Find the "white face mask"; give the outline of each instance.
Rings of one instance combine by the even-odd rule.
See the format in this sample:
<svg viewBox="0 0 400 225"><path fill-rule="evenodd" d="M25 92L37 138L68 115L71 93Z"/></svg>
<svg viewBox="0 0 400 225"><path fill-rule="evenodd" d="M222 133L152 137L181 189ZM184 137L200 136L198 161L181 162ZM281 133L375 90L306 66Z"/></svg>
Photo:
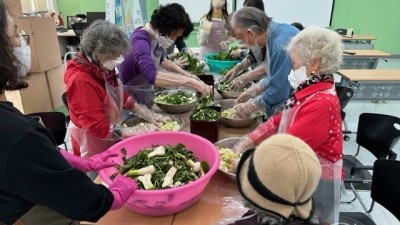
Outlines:
<svg viewBox="0 0 400 225"><path fill-rule="evenodd" d="M174 45L174 41L168 37L166 36L160 36L159 41L160 46L165 49L169 48L173 43Z"/></svg>
<svg viewBox="0 0 400 225"><path fill-rule="evenodd" d="M306 80L307 80L306 67L307 66L302 66L298 69L294 70L292 69L288 77L288 79L290 83L291 86L295 89L302 83Z"/></svg>
<svg viewBox="0 0 400 225"><path fill-rule="evenodd" d="M21 76L26 76L30 70L31 68L31 50L30 48L22 38L21 39L21 46L13 48L13 52L20 64L18 66L18 75Z"/></svg>
<svg viewBox="0 0 400 225"><path fill-rule="evenodd" d="M120 64L124 61L124 57L121 56L119 57L115 60L110 60L106 61L103 63L103 67L110 71L113 70Z"/></svg>
<svg viewBox="0 0 400 225"><path fill-rule="evenodd" d="M224 0L213 0L212 3L212 5L216 8L222 8L224 6L225 2Z"/></svg>

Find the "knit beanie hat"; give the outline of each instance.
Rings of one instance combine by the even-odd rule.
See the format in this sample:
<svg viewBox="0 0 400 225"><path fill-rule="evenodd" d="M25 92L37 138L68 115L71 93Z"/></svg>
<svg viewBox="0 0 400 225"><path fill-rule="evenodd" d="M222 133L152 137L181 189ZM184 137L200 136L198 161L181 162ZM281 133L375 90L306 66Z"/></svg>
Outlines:
<svg viewBox="0 0 400 225"><path fill-rule="evenodd" d="M295 217L303 219L308 219L313 208L311 198L313 193L316 189L321 175L321 167L318 159L315 153L305 142L298 138L287 134L276 134L262 142L256 149L246 151L242 156L238 165L237 174L237 184L239 191L244 198L257 208L268 213L276 215L283 218Z"/></svg>

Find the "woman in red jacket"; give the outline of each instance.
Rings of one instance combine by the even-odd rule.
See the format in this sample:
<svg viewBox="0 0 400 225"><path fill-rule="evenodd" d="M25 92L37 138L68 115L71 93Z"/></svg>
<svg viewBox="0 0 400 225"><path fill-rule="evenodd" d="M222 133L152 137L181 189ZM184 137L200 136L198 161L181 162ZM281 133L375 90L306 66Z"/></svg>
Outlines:
<svg viewBox="0 0 400 225"><path fill-rule="evenodd" d="M340 184L341 164L343 144L342 128L342 124L339 101L335 90L333 73L339 69L342 61L342 51L343 47L341 37L336 33L327 29L318 27L307 27L292 39L288 47L293 69L289 75L288 79L294 91L288 100L282 112L270 118L247 136L239 143L235 147L236 152L242 152L249 148L256 146L264 140L276 133L285 133L293 135L303 140L314 150L323 166L322 173L322 179L326 185L325 194L323 190L324 186L322 181L316 193L320 196L313 195L316 199L316 206L325 220L329 222L335 222L336 211L324 208L324 202L321 198L332 198L325 201L333 204L325 204L328 208L336 203L339 189L335 184Z"/></svg>
<svg viewBox="0 0 400 225"><path fill-rule="evenodd" d="M113 128L121 122L121 109L131 110L139 116L153 123L162 120L169 119L153 112L142 105L136 104L133 98L123 91L123 87L117 76L115 69L123 60L123 56L127 54L131 48L129 40L123 32L116 26L106 21L98 20L85 30L81 42L81 50L77 57L69 62L64 76L64 80L67 90L67 97L69 112L71 120L68 130L71 140L74 154L87 158L98 153L102 152L107 149L117 141L121 135L121 131Z"/></svg>

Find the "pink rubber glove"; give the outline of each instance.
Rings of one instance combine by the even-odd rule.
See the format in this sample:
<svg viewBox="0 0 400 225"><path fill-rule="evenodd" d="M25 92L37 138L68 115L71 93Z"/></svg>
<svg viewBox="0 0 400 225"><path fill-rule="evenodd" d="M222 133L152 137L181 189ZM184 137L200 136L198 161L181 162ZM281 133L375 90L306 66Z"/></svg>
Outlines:
<svg viewBox="0 0 400 225"><path fill-rule="evenodd" d="M112 193L114 197L114 200L110 210L113 210L121 208L126 201L130 198L137 188L137 185L135 181L131 178L126 177L122 175L118 175L109 186L109 189Z"/></svg>
<svg viewBox="0 0 400 225"><path fill-rule="evenodd" d="M87 159L74 155L64 150L60 150L60 152L72 167L75 167L84 172L95 171L110 167L117 165L117 163L112 161L108 161L109 158L118 156L118 153L105 152L97 154Z"/></svg>

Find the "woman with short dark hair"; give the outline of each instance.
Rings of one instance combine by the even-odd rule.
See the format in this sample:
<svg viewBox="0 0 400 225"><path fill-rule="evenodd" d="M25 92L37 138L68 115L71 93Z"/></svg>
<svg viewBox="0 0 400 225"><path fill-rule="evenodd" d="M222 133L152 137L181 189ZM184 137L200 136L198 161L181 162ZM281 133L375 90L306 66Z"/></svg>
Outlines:
<svg viewBox="0 0 400 225"><path fill-rule="evenodd" d="M183 86L187 88L191 88L205 95L211 94L211 87L198 79L197 76L185 71L169 60L163 54L163 48L165 49L172 45L176 39L183 35L187 23L190 19L183 6L173 2L172 4L162 5L153 12L150 23L138 28L131 34L130 38L133 48L119 67L120 77L122 81L130 93L137 101L150 107L153 103L154 96L153 85L158 87L169 88Z"/></svg>

